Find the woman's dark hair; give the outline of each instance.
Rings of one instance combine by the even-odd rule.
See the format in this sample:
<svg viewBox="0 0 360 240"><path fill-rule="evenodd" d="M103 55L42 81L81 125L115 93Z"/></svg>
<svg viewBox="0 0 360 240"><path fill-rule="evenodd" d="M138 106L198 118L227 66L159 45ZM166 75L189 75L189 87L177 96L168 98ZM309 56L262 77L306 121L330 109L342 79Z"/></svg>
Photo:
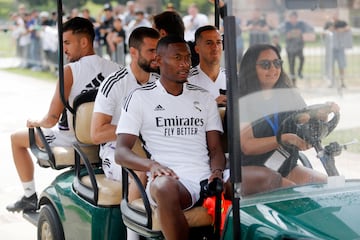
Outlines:
<svg viewBox="0 0 360 240"><path fill-rule="evenodd" d="M275 46L268 44L257 44L250 47L245 53L242 59L240 66L239 78L240 82L240 95L243 96L261 90L260 82L257 75L256 67L256 63L260 54L264 51L269 49L275 52L279 59L281 59L280 54ZM277 82L273 88L288 88L293 87L288 77L284 71L282 66L281 73Z"/></svg>

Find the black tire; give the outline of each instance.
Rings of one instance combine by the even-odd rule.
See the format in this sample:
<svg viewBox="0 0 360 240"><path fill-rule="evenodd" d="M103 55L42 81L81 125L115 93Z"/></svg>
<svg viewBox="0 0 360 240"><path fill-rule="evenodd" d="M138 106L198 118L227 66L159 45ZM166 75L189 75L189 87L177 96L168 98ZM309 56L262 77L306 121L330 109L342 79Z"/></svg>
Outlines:
<svg viewBox="0 0 360 240"><path fill-rule="evenodd" d="M312 165L307 157L304 153L300 152L299 153L299 160L302 164L304 166L308 168L312 168L311 169L313 168Z"/></svg>
<svg viewBox="0 0 360 240"><path fill-rule="evenodd" d="M62 225L56 211L52 205L48 204L46 204L41 208L37 227L37 235L38 240L64 240L64 234Z"/></svg>

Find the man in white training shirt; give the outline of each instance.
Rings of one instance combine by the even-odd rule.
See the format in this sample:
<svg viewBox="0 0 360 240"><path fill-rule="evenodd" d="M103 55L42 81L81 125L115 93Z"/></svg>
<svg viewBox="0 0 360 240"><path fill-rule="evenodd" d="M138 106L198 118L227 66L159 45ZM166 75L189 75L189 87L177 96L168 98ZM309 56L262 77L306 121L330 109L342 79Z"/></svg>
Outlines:
<svg viewBox="0 0 360 240"><path fill-rule="evenodd" d="M125 167L149 173L147 191L151 204L157 205L160 219L161 229L165 238L169 240L178 239L188 239L188 226L182 210L190 208L200 199L200 181L204 179L211 181L215 178L223 179L223 171L225 167L225 157L221 146L220 137L222 126L216 102L207 91L194 85L187 83L187 79L191 63L191 56L189 48L185 40L177 36L167 36L159 40L156 59L160 69L161 75L160 80L149 84L132 92L127 98L122 111L116 133L118 133L115 161ZM130 151L140 133L144 144L151 158L143 158Z"/></svg>
<svg viewBox="0 0 360 240"><path fill-rule="evenodd" d="M96 55L93 47L93 43L95 35L93 25L90 21L84 18L76 17L64 23L63 30L63 40L64 52L69 63L64 68L64 95L71 107L75 97L84 92L92 89L96 89L107 76L121 67L117 64L104 59ZM28 129L21 129L11 135L11 142L14 161L16 168L24 189L24 196L18 201L13 204L7 206L7 210L12 211L35 211L37 208L37 195L35 190L34 173L34 165L31 157L28 151L29 145L29 138ZM56 88L47 113L42 119L38 120L28 119L26 128L42 127L47 140L50 146L72 146L76 140L72 123L72 114L68 110L64 111L65 109L60 96L59 83ZM59 122L61 116L68 121Z"/></svg>
<svg viewBox="0 0 360 240"><path fill-rule="evenodd" d="M159 33L154 28L143 27L139 27L132 32L129 38L129 52L131 57L131 61L130 65L110 75L101 85L95 101L94 110L91 126L91 136L94 143L101 144L100 151L100 155L104 172L107 178L114 180L121 181L121 166L115 163L114 158L116 143L116 136L115 132L120 116L123 103L128 94L133 90L145 84L159 79L158 70L155 60L157 43L160 37Z"/></svg>
<svg viewBox="0 0 360 240"><path fill-rule="evenodd" d="M207 25L197 29L195 33L195 51L198 53L200 61L199 65L195 66L190 71L189 78L189 82L195 85L197 85L207 90L214 98L219 106L226 106L226 79L225 70L220 65L223 45L221 36L216 27L211 25Z"/></svg>

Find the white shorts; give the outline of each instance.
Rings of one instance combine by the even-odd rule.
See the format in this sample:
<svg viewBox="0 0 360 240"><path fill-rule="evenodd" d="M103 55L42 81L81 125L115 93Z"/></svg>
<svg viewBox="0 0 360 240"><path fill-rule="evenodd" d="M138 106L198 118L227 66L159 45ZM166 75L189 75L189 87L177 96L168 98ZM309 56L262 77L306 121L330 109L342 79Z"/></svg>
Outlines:
<svg viewBox="0 0 360 240"><path fill-rule="evenodd" d="M196 182L192 180L179 178L179 180L181 183L187 190L190 194L192 199L192 204L187 209L183 209L186 210L192 208L197 202L200 198L200 193L201 189L200 182ZM150 193L150 185L151 181L148 181L146 187L146 191L150 204L154 206L157 206L156 202L152 199L152 197ZM229 177L230 177L230 173L229 169L225 169L223 175L223 180L224 182L228 181ZM149 175L148 178L149 179L150 179Z"/></svg>
<svg viewBox="0 0 360 240"><path fill-rule="evenodd" d="M122 170L120 165L115 162L115 143L106 143L106 144L100 147L100 151L99 155L102 160L102 167L105 174L107 178L113 180L117 181L121 181L122 179Z"/></svg>
<svg viewBox="0 0 360 240"><path fill-rule="evenodd" d="M75 142L77 141L75 136L73 132L72 131L60 130L57 125L51 128L42 128L42 130L45 136L46 140L51 147L58 146L68 147L72 147Z"/></svg>

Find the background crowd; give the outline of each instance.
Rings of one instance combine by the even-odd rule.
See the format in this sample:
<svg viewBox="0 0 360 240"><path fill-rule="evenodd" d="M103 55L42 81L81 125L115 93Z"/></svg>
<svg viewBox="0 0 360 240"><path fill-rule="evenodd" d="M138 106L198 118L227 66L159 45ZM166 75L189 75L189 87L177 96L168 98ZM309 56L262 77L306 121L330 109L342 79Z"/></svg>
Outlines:
<svg viewBox="0 0 360 240"><path fill-rule="evenodd" d="M306 42L313 42L317 40L313 23L309 23L295 12L287 13L282 20L276 23L265 13L255 7L248 15L236 18L237 52L238 66L240 64L244 49L258 43L270 43L276 46L280 52L286 53L290 76L295 86L297 78L304 78L303 70L305 62L304 48L306 47ZM124 65L129 59L127 49L128 37L135 28L143 26L149 27L153 26L153 14L149 14L145 11L146 7L139 4L135 1L127 1L126 5L117 5L105 4L100 12L91 13L87 8L67 10L64 15L64 20L78 16L86 18L93 22L96 33L94 45L97 54ZM12 29L12 35L17 47L17 55L21 60L21 67L37 70L53 70L57 68L57 16L55 11L45 11L29 10L23 5L19 5L18 12L11 15ZM345 48L352 48L352 38L351 29L346 21L339 19L339 13L336 13L337 17L330 17L323 27L326 53L324 57L325 66L324 75L329 81L329 86L334 86L334 63L337 62L342 85L345 88L344 80L346 64ZM195 30L201 26L212 24L213 17L200 12L196 4L189 4L186 14L181 14L185 28L185 40L193 42ZM164 10L169 11L177 11L172 3L168 3ZM220 13L225 14L224 2L220 1ZM338 27L328 28L333 25ZM341 44L344 40L347 44ZM247 37L243 37L245 32ZM249 42L244 43L244 39ZM341 21L340 25L336 24Z"/></svg>

